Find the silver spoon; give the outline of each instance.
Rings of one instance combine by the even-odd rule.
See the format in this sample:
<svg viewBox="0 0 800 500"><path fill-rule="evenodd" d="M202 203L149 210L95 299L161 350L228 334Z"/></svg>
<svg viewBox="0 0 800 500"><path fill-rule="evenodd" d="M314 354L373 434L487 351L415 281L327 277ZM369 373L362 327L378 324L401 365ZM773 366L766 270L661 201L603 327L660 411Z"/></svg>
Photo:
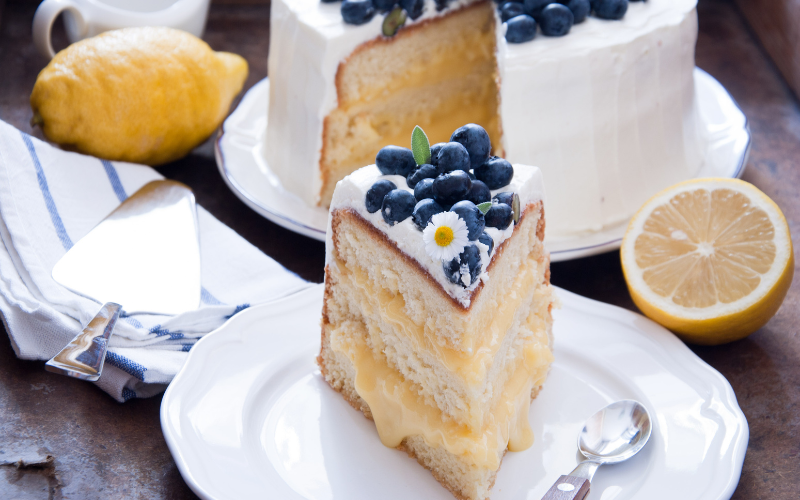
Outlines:
<svg viewBox="0 0 800 500"><path fill-rule="evenodd" d="M601 465L620 463L632 457L642 449L649 439L652 428L650 417L643 405L634 400L622 400L610 404L597 412L588 419L578 438L578 448L586 458L569 475L561 476L541 500L583 500L589 490L591 481L597 469Z"/></svg>

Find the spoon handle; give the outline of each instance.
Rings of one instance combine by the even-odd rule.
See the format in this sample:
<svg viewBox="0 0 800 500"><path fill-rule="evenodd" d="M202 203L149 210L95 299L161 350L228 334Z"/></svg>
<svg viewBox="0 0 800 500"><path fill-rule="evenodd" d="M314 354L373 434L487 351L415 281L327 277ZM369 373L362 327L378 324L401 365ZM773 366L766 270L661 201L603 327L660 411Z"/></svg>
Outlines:
<svg viewBox="0 0 800 500"><path fill-rule="evenodd" d="M572 476L562 475L548 491L541 500L583 500L590 488L590 482L588 479Z"/></svg>

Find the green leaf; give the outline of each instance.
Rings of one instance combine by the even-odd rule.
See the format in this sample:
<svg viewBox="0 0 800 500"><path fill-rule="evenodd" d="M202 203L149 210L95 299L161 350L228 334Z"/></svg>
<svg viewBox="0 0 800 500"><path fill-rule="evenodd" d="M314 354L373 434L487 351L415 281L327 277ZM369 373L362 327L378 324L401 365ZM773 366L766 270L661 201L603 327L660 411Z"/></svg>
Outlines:
<svg viewBox="0 0 800 500"><path fill-rule="evenodd" d="M514 192L512 200L512 206L513 220L516 225L518 223L521 215L520 206L520 200L518 194Z"/></svg>
<svg viewBox="0 0 800 500"><path fill-rule="evenodd" d="M417 165L420 165L429 163L431 157L429 140L423 130L417 124L412 133L411 140L412 152Z"/></svg>
<svg viewBox="0 0 800 500"><path fill-rule="evenodd" d="M384 36L390 37L395 35L399 29L401 27L405 24L407 17L405 12L401 7L397 6L384 19L382 26L382 32Z"/></svg>
<svg viewBox="0 0 800 500"><path fill-rule="evenodd" d="M485 215L491 207L492 206L492 202L484 202L477 205L477 208Z"/></svg>

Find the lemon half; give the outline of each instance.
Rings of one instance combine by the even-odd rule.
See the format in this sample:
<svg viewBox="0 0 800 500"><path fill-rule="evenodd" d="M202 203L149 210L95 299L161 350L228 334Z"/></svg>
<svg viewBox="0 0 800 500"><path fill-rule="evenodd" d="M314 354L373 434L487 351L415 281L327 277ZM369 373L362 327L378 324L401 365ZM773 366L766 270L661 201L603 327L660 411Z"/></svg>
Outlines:
<svg viewBox="0 0 800 500"><path fill-rule="evenodd" d="M720 344L740 339L759 329L777 312L792 282L794 267L793 249L788 225L779 207L755 186L737 179L708 178L687 181L670 187L652 197L631 220L621 246L622 269L632 298L645 315L678 334L687 342L708 345Z"/></svg>

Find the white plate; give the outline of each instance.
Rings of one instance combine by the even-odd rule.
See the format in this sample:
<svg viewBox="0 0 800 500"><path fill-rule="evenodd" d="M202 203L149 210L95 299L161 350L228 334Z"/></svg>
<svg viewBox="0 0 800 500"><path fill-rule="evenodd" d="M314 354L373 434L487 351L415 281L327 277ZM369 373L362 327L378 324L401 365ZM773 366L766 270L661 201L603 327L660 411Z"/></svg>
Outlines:
<svg viewBox="0 0 800 500"><path fill-rule="evenodd" d="M382 446L372 422L366 419L323 381L315 363L321 341L319 324L323 289L321 284L279 301L246 310L196 344L182 370L168 388L161 406L162 430L183 478L200 498L217 500L250 498L311 499L454 499L418 463L402 452ZM599 469L587 500L635 499L662 500L729 499L738 483L750 432L728 381L694 354L670 332L638 314L558 290L564 307L555 313L555 361L541 394L533 401L530 417L536 443L526 451L506 454L492 493L492 499L539 499L561 474L569 473L577 463L576 437L585 419L607 403L618 399L638 399L649 410L655 426L645 450L624 464Z"/></svg>
<svg viewBox="0 0 800 500"><path fill-rule="evenodd" d="M225 120L215 145L217 164L224 180L237 196L255 211L275 223L300 234L324 241L327 224L327 209L309 206L295 195L283 189L279 180L271 171L262 152L266 127L269 95L269 82L266 78L249 90L235 111ZM695 68L696 91L707 142L706 160L697 177L741 177L745 167L750 145L750 133L746 118L736 103L720 83L703 70ZM594 233L587 233L570 238L546 242L553 262L589 256L619 248L627 223L623 223Z"/></svg>

